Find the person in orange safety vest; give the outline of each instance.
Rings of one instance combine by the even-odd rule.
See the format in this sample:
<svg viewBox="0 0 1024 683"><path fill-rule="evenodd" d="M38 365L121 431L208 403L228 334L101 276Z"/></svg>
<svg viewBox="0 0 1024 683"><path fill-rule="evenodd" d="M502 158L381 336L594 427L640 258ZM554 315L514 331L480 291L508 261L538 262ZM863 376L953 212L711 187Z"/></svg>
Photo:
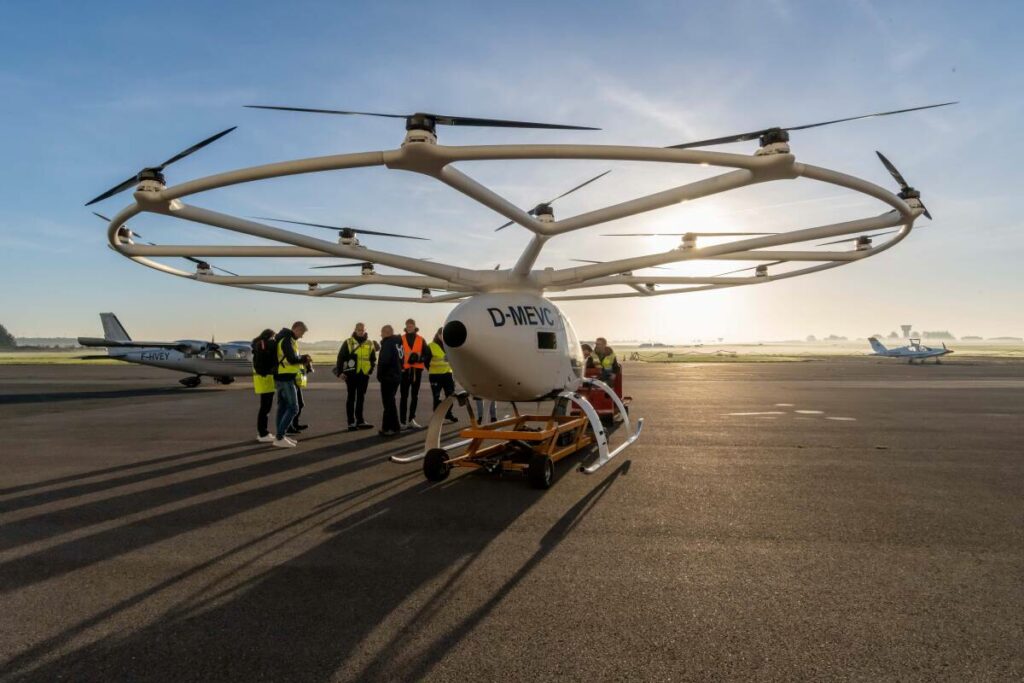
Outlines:
<svg viewBox="0 0 1024 683"><path fill-rule="evenodd" d="M407 319L401 339L404 355L402 377L400 387L400 402L399 415L401 429L418 429L423 428L415 419L422 375L430 356L430 351L423 337L419 335L415 320Z"/></svg>

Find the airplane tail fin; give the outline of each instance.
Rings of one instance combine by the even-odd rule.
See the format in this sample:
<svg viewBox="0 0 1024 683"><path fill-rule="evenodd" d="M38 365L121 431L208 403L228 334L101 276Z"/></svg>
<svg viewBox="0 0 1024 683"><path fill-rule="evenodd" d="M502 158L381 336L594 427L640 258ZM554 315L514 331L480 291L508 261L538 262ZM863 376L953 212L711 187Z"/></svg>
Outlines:
<svg viewBox="0 0 1024 683"><path fill-rule="evenodd" d="M886 347L875 337L870 337L869 341L874 352L881 354L887 351Z"/></svg>
<svg viewBox="0 0 1024 683"><path fill-rule="evenodd" d="M114 313L100 313L105 339L113 341L131 341L130 337Z"/></svg>

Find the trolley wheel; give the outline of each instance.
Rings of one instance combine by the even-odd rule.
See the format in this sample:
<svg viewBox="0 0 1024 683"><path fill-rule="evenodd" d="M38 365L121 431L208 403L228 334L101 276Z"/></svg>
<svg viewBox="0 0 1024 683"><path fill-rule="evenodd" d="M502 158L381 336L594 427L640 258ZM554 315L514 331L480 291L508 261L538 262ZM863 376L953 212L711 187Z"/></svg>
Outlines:
<svg viewBox="0 0 1024 683"><path fill-rule="evenodd" d="M444 480L448 477L451 470L448 454L444 449L436 448L428 451L425 455L423 462L423 469L425 477L430 481L439 482Z"/></svg>
<svg viewBox="0 0 1024 683"><path fill-rule="evenodd" d="M554 470L554 464L550 457L544 454L536 453L530 460L527 471L527 476L530 483L534 488L542 489L546 489L550 488L553 482Z"/></svg>

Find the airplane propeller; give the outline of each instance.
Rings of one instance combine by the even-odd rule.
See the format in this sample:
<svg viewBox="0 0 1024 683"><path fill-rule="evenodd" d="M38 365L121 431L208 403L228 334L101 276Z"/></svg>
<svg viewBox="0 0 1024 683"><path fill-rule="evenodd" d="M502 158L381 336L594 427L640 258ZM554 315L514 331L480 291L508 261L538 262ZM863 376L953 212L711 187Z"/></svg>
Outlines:
<svg viewBox="0 0 1024 683"><path fill-rule="evenodd" d="M876 150L877 155L890 174L900 186L900 191L897 196L904 200L909 199L916 199L921 206L924 216L931 220L932 216L920 199L920 193L908 184L902 175L890 161L880 152Z"/></svg>
<svg viewBox="0 0 1024 683"><path fill-rule="evenodd" d="M249 108L295 112L392 118L405 119L407 129L424 129L433 131L436 125L507 128L549 129L570 130L600 130L600 128L581 126L471 117L446 115L424 112L418 112L410 114L401 114L339 110L282 106L258 105L243 105Z"/></svg>
<svg viewBox="0 0 1024 683"><path fill-rule="evenodd" d="M881 236L898 232L898 230L890 230L883 232L877 233L870 235L865 235L817 244L816 246L825 246L839 244L849 242L857 242L864 239L870 239Z"/></svg>
<svg viewBox="0 0 1024 683"><path fill-rule="evenodd" d="M611 172L610 169L584 182L548 201L538 204L527 212L530 216L535 216L547 209L552 203L586 186ZM499 231L513 224L515 221L509 221L494 230Z"/></svg>
<svg viewBox="0 0 1024 683"><path fill-rule="evenodd" d="M132 230L128 229L126 225L123 225L119 227L124 230L128 232L128 237L142 237L142 235ZM94 211L93 210L92 214L98 217L105 222L110 223L111 219L104 215Z"/></svg>
<svg viewBox="0 0 1024 683"><path fill-rule="evenodd" d="M583 263L594 264L600 264L607 263L604 261L582 259L570 259L570 261ZM672 270L671 268L667 268L662 266L647 266L646 268L656 269L663 270Z"/></svg>
<svg viewBox="0 0 1024 683"><path fill-rule="evenodd" d="M149 179L164 182L162 171L168 166L190 155L233 131L237 127L231 127L212 136L176 154L157 166L144 168L136 174L86 203L86 207L108 198L128 189L142 180Z"/></svg>
<svg viewBox="0 0 1024 683"><path fill-rule="evenodd" d="M957 101L941 103L856 116L815 123L789 127L771 127L749 132L669 146L668 148L683 149L731 143L752 140L760 138L762 145L772 142L785 142L789 140L788 132L813 128L844 122L868 118L885 116L916 111L957 104Z"/></svg>
<svg viewBox="0 0 1024 683"><path fill-rule="evenodd" d="M646 237L661 236L681 236L692 235L697 237L704 236L759 236L777 234L772 232L691 232L681 233L613 233L601 234L601 236L622 237L631 237L642 236Z"/></svg>
<svg viewBox="0 0 1024 683"><path fill-rule="evenodd" d="M350 226L337 226L267 217L250 217L256 220L267 220L311 227L323 228L337 231L341 237L350 238L355 237L356 234L362 234L429 241L429 238L400 234L376 231Z"/></svg>
<svg viewBox="0 0 1024 683"><path fill-rule="evenodd" d="M787 262L783 260L761 264L757 266L743 268L718 274L710 277L720 277L749 270L756 270L763 267L766 268L769 266L781 264Z"/></svg>
<svg viewBox="0 0 1024 683"><path fill-rule="evenodd" d="M356 262L352 263L336 264L316 266L311 266L310 269L319 269L342 268L351 268L360 267L360 268L368 266L372 267L374 264L370 262ZM430 261L434 259L427 257L429 258L423 258L417 259L423 261Z"/></svg>
<svg viewBox="0 0 1024 683"><path fill-rule="evenodd" d="M350 263L338 264L315 266L311 266L310 269L318 269L341 268L361 268L365 266L363 262L357 263Z"/></svg>
<svg viewBox="0 0 1024 683"><path fill-rule="evenodd" d="M212 269L219 270L230 275L238 276L238 274L218 266L214 266L207 262L190 256L182 256L182 258L208 269ZM140 234L128 229L126 225L122 225L121 228L127 231L130 237L142 237ZM112 220L104 215L94 211L93 214L108 223ZM160 246L155 243L146 241L146 244L153 246Z"/></svg>

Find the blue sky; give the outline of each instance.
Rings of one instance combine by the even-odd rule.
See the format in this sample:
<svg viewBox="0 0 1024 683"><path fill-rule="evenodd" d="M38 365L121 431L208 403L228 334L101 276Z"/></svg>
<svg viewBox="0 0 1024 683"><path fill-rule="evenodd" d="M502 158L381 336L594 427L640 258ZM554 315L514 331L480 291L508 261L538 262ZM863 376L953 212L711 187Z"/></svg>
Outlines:
<svg viewBox="0 0 1024 683"><path fill-rule="evenodd" d="M863 336L910 322L920 329L949 329L957 334L1024 334L1023 229L1016 201L1024 180L1020 165L1024 111L1024 49L1018 35L1024 14L1021 3L776 2L467 3L0 3L0 124L5 148L0 170L0 272L4 293L0 321L20 336L96 334L99 311L114 310L137 337L250 337L261 328L305 318L315 338L342 338L358 318L373 327L414 315L425 330L438 326L451 307L328 301L230 290L164 276L133 264L105 248L105 227L82 203L135 171L229 125L240 126L232 135L172 168L171 183L232 168L313 155L396 147L404 133L399 121L247 111L242 104L261 103L403 112L419 110L601 126L597 133L442 129L447 144L542 142L663 145L774 125L791 125L959 98L958 107L834 126L793 135L798 159L891 184L872 151L882 149L922 193L936 220L883 256L826 273L762 286L674 297L565 305L582 335L684 341L697 338L776 339L828 333ZM430 235L432 242L376 241L372 246L474 266L511 263L528 238L521 228L492 232L504 219L423 177L374 169L289 179L228 189L191 199L196 204L243 215L266 214ZM807 182L753 188L610 225L622 229L789 229L873 214L876 206L818 200L836 192ZM699 177L704 169L576 162L468 164L462 168L525 207L608 168L614 173L559 205L562 217ZM565 266L571 257L600 259L670 247L670 241L618 242L596 236L600 227L554 240L540 265ZM156 242L218 241L213 231L145 216L131 226ZM111 214L131 199L127 192L96 207ZM311 264L298 262L261 267L260 272L296 271ZM253 272L257 265L231 260L230 269ZM723 150L753 152L750 142Z"/></svg>

